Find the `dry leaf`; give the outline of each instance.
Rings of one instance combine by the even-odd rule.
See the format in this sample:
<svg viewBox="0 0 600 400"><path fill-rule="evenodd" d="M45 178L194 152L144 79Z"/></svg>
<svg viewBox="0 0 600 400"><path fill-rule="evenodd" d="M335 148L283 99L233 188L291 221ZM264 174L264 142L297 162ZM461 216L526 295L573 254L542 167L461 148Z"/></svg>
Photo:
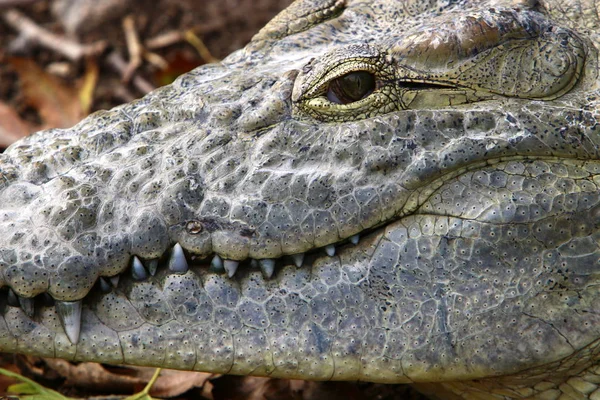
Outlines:
<svg viewBox="0 0 600 400"><path fill-rule="evenodd" d="M83 388L102 392L109 391L114 394L119 393L132 393L141 387L145 386L146 382L143 378L130 374L120 374L111 372L107 370L100 364L87 362L78 364L73 364L67 361L59 359L43 359L49 367L61 376L65 378L64 386Z"/></svg>
<svg viewBox="0 0 600 400"><path fill-rule="evenodd" d="M180 371L167 369L163 369L159 378L151 389L150 393L153 397L166 398L174 397L182 394L194 388L202 388L209 379L215 376L214 374L208 373L189 371Z"/></svg>
<svg viewBox="0 0 600 400"><path fill-rule="evenodd" d="M66 128L74 125L87 115L84 107L89 107L89 104L82 104L79 91L76 87L67 86L64 82L55 76L46 72L30 59L20 58L13 58L8 60L19 75L21 90L27 104L36 109L44 123L43 128ZM84 82L89 82L83 85L85 89L84 100L88 100L93 89L91 84L96 85L93 70L90 78L84 78Z"/></svg>
<svg viewBox="0 0 600 400"><path fill-rule="evenodd" d="M154 81L159 86L170 84L180 75L189 71L201 65L198 61L192 59L183 52L176 52L174 56L169 60L166 68L158 70L154 75Z"/></svg>
<svg viewBox="0 0 600 400"><path fill-rule="evenodd" d="M109 391L114 394L119 393L133 393L139 391L146 385L153 375L156 368L127 366L119 367L108 367L95 363L87 363L73 364L67 361L58 359L44 359L47 365L60 375L66 378L64 386L83 388L96 392ZM214 374L189 371L182 371L163 369L158 379L155 383L150 392L153 397L166 398L177 396L197 387L202 388L209 378L214 378Z"/></svg>
<svg viewBox="0 0 600 400"><path fill-rule="evenodd" d="M87 116L90 112L93 103L94 93L98 82L99 70L97 63L93 59L88 59L86 63L86 69L85 74L78 83L79 90L78 95L81 108L83 115Z"/></svg>
<svg viewBox="0 0 600 400"><path fill-rule="evenodd" d="M20 117L13 108L4 103L0 102L0 148L5 148L14 142L27 135L31 130L25 122Z"/></svg>

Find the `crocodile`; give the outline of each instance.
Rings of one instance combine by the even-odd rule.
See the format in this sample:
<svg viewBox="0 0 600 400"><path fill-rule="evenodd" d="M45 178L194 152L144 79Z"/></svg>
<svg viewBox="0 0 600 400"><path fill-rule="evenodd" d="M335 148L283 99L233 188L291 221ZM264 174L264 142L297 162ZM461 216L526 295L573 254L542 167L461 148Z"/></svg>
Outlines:
<svg viewBox="0 0 600 400"><path fill-rule="evenodd" d="M405 383L435 398L464 399L600 399L600 139L598 107L599 3L589 0L297 0L272 20L247 45L216 64L203 66L134 102L91 115L73 128L42 131L15 143L0 156L0 351L68 359L285 378Z"/></svg>

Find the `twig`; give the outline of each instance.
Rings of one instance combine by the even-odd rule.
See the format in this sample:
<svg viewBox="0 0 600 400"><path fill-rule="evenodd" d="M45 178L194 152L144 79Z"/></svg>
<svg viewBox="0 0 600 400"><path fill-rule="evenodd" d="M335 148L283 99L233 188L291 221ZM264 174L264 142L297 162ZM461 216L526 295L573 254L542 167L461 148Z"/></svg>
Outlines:
<svg viewBox="0 0 600 400"><path fill-rule="evenodd" d="M123 28L130 57L129 63L123 75L123 81L127 82L132 78L133 74L142 64L142 57L155 66L160 69L165 69L169 66L164 58L157 54L146 50L141 43L135 27L135 22L133 16L129 15L123 19Z"/></svg>
<svg viewBox="0 0 600 400"><path fill-rule="evenodd" d="M0 9L5 8L27 5L32 4L42 0L0 0Z"/></svg>
<svg viewBox="0 0 600 400"><path fill-rule="evenodd" d="M159 54L152 52L144 50L143 56L147 61L156 67L162 70L166 70L169 66L168 62L161 56Z"/></svg>
<svg viewBox="0 0 600 400"><path fill-rule="evenodd" d="M112 95L117 99L121 100L122 103L127 103L132 101L136 99L137 97L132 94L128 88L122 85L118 85L117 87L112 89L111 91L111 95Z"/></svg>
<svg viewBox="0 0 600 400"><path fill-rule="evenodd" d="M83 57L96 55L104 51L107 42L101 41L87 45L81 44L63 36L57 35L39 26L33 21L20 12L15 9L9 9L2 15L7 24L20 33L24 37L61 54L73 61L77 61Z"/></svg>
<svg viewBox="0 0 600 400"><path fill-rule="evenodd" d="M212 55L204 43L195 33L196 29L192 28L184 32L173 30L157 36L146 41L146 48L155 49L169 46L181 42L185 41L192 45L197 51L202 59L207 63L218 62L219 60Z"/></svg>
<svg viewBox="0 0 600 400"><path fill-rule="evenodd" d="M196 35L204 32L204 26L189 29L186 31L172 30L158 35L145 41L146 48L155 50L173 45L182 42L189 42L188 37L192 36L198 39ZM217 24L220 26L223 24Z"/></svg>
<svg viewBox="0 0 600 400"><path fill-rule="evenodd" d="M129 54L129 62L123 73L123 82L129 82L135 71L142 63L142 47L135 28L135 21L132 15L128 15L123 19L122 24Z"/></svg>
<svg viewBox="0 0 600 400"><path fill-rule="evenodd" d="M185 40L184 34L181 32L176 30L172 30L149 39L145 42L145 46L149 49L158 49L162 48L181 42Z"/></svg>
<svg viewBox="0 0 600 400"><path fill-rule="evenodd" d="M125 72L128 66L127 62L122 58L120 54L114 51L108 55L107 60L110 66L116 71L121 74ZM132 78L131 82L139 91L145 94L155 89L153 85L143 78L136 74Z"/></svg>
<svg viewBox="0 0 600 400"><path fill-rule="evenodd" d="M212 55L209 50L201 39L197 36L196 36L192 30L185 31L185 38L197 51L202 59L207 63L219 62L219 60Z"/></svg>

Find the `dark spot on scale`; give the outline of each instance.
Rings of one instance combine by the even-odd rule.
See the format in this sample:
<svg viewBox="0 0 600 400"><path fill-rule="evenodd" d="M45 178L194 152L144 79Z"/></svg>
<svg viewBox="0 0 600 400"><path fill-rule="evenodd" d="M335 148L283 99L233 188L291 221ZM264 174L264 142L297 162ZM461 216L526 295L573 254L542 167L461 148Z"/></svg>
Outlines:
<svg viewBox="0 0 600 400"><path fill-rule="evenodd" d="M239 234L243 237L250 237L254 236L255 232L255 230L250 228L242 228L239 232Z"/></svg>
<svg viewBox="0 0 600 400"><path fill-rule="evenodd" d="M507 113L506 116L507 121L508 121L513 124L516 124L517 122L517 121L511 114Z"/></svg>
<svg viewBox="0 0 600 400"><path fill-rule="evenodd" d="M406 148L408 148L410 150L414 150L419 146L412 140L408 140L406 143Z"/></svg>

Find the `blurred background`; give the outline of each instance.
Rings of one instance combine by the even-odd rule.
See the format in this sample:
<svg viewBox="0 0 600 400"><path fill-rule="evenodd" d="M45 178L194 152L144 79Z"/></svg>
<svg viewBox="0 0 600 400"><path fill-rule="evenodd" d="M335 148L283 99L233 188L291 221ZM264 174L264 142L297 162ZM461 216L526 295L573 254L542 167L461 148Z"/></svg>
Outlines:
<svg viewBox="0 0 600 400"><path fill-rule="evenodd" d="M23 135L45 128L71 126L91 112L112 107L139 97L157 87L170 83L179 75L205 63L216 62L247 43L256 32L277 13L289 4L290 0L0 0L0 147L4 148Z"/></svg>

